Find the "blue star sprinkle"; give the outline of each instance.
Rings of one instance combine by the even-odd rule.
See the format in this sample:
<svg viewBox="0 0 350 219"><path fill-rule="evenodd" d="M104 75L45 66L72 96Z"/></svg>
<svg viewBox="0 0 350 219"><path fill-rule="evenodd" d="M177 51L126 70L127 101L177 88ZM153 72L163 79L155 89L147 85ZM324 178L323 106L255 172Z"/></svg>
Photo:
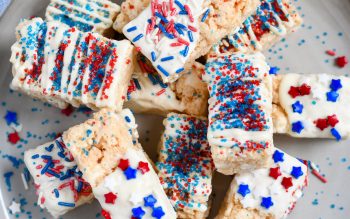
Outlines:
<svg viewBox="0 0 350 219"><path fill-rule="evenodd" d="M331 92L327 92L326 96L327 94L327 101L332 102L336 102L339 96L339 94L335 91L329 91Z"/></svg>
<svg viewBox="0 0 350 219"><path fill-rule="evenodd" d="M145 211L141 208L143 207L136 207L138 208L133 208L132 211L133 217L138 218L136 219L140 219L145 215Z"/></svg>
<svg viewBox="0 0 350 219"><path fill-rule="evenodd" d="M16 112L8 111L7 112L4 118L5 118L7 125L11 125L12 123L17 124L17 114Z"/></svg>
<svg viewBox="0 0 350 219"><path fill-rule="evenodd" d="M297 122L292 123L292 131L298 133L299 135L304 128L304 126L302 122L301 121L297 121Z"/></svg>
<svg viewBox="0 0 350 219"><path fill-rule="evenodd" d="M303 105L299 102L301 101L296 101L293 105L292 103L293 112L301 114L303 110Z"/></svg>
<svg viewBox="0 0 350 219"><path fill-rule="evenodd" d="M127 180L128 180L136 178L136 176L137 170L130 167L128 167L124 172L125 177L126 175Z"/></svg>
<svg viewBox="0 0 350 219"><path fill-rule="evenodd" d="M153 207L157 201L155 197L152 195L148 195L150 196L144 197L144 206L149 207Z"/></svg>
<svg viewBox="0 0 350 219"><path fill-rule="evenodd" d="M342 138L339 132L334 128L331 129L331 134L334 136L337 141L340 141Z"/></svg>
<svg viewBox="0 0 350 219"><path fill-rule="evenodd" d="M336 91L342 88L341 79L337 79L336 81L336 79L332 79L330 86L330 89L331 87L332 91Z"/></svg>
<svg viewBox="0 0 350 219"><path fill-rule="evenodd" d="M269 74L272 75L276 75L278 73L279 69L278 67L270 67Z"/></svg>
<svg viewBox="0 0 350 219"><path fill-rule="evenodd" d="M273 159L275 163L282 162L284 161L284 153L277 150L276 150L273 155Z"/></svg>
<svg viewBox="0 0 350 219"><path fill-rule="evenodd" d="M248 185L246 184L240 184L238 189L238 193L240 194L244 197L251 192Z"/></svg>
<svg viewBox="0 0 350 219"><path fill-rule="evenodd" d="M267 209L269 209L272 205L273 207L273 203L271 197L262 197L262 199L261 206Z"/></svg>
<svg viewBox="0 0 350 219"><path fill-rule="evenodd" d="M295 167L293 166L291 174L294 178L298 179L299 177L303 175L303 172L301 167Z"/></svg>
<svg viewBox="0 0 350 219"><path fill-rule="evenodd" d="M157 207L153 209L152 216L158 219L162 218L165 214L165 213L162 208L163 207Z"/></svg>

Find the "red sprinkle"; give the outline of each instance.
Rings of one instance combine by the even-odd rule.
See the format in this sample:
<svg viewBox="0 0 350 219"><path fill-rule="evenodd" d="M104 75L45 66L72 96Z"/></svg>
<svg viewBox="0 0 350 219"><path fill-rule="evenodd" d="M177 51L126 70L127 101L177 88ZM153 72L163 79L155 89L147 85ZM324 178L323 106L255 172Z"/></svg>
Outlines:
<svg viewBox="0 0 350 219"><path fill-rule="evenodd" d="M277 179L281 174L279 167L274 167L276 168L270 168L269 176L275 179Z"/></svg>
<svg viewBox="0 0 350 219"><path fill-rule="evenodd" d="M69 116L74 112L74 108L70 105L66 108L61 110L61 113L67 116Z"/></svg>
<svg viewBox="0 0 350 219"><path fill-rule="evenodd" d="M328 123L327 119L319 119L315 121L316 125L316 127L320 129L322 131L328 127Z"/></svg>
<svg viewBox="0 0 350 219"><path fill-rule="evenodd" d="M125 170L129 167L129 160L127 159L120 159L120 161L118 165L118 167L124 171Z"/></svg>
<svg viewBox="0 0 350 219"><path fill-rule="evenodd" d="M137 169L141 171L142 174L144 174L150 171L149 167L147 162L144 162L140 161L138 165Z"/></svg>
<svg viewBox="0 0 350 219"><path fill-rule="evenodd" d="M329 116L327 117L328 123L330 126L335 127L335 125L340 121L338 120L336 115L331 115L333 116Z"/></svg>
<svg viewBox="0 0 350 219"><path fill-rule="evenodd" d="M332 50L327 50L326 53L331 56L335 56L337 54Z"/></svg>
<svg viewBox="0 0 350 219"><path fill-rule="evenodd" d="M17 132L12 132L14 133L10 133L8 136L8 141L13 144L16 144L20 139L20 138Z"/></svg>
<svg viewBox="0 0 350 219"><path fill-rule="evenodd" d="M327 179L320 174L320 173L313 169L312 171L312 175L313 174L324 183L327 183Z"/></svg>
<svg viewBox="0 0 350 219"><path fill-rule="evenodd" d="M159 96L163 94L163 92L164 94L166 90L164 88L162 89L155 94L158 96Z"/></svg>
<svg viewBox="0 0 350 219"><path fill-rule="evenodd" d="M289 91L288 94L294 98L298 96L302 96L309 95L311 91L311 87L310 86L306 84L302 84L301 86L297 87L291 86Z"/></svg>
<svg viewBox="0 0 350 219"><path fill-rule="evenodd" d="M105 199L105 203L110 204L114 204L117 198L117 195L111 192L110 192L106 194L104 194Z"/></svg>
<svg viewBox="0 0 350 219"><path fill-rule="evenodd" d="M343 56L336 58L335 61L336 65L341 68L345 67L348 63L348 61L347 57Z"/></svg>
<svg viewBox="0 0 350 219"><path fill-rule="evenodd" d="M283 177L281 184L282 184L285 189L287 189L291 187L292 185L293 187L292 178L290 177Z"/></svg>
<svg viewBox="0 0 350 219"><path fill-rule="evenodd" d="M110 213L107 211L103 209L102 208L101 215L106 219L111 219Z"/></svg>

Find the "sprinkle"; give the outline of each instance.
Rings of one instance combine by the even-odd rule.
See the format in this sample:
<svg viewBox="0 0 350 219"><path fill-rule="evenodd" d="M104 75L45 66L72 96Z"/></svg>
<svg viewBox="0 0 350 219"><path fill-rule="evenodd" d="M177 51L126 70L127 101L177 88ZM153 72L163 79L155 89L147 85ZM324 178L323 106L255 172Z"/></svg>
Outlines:
<svg viewBox="0 0 350 219"><path fill-rule="evenodd" d="M161 74L162 72L165 76L169 76L169 74L162 66L158 65L157 64L157 69L161 71Z"/></svg>
<svg viewBox="0 0 350 219"><path fill-rule="evenodd" d="M348 61L347 57L343 56L336 58L335 61L336 65L341 68L345 67L348 63Z"/></svg>
<svg viewBox="0 0 350 219"><path fill-rule="evenodd" d="M181 69L176 70L177 75L178 74L185 70L184 68L179 68Z"/></svg>
<svg viewBox="0 0 350 219"><path fill-rule="evenodd" d="M336 115L335 114L331 116L328 116L327 118L327 122L330 126L335 127L336 125L339 121Z"/></svg>
<svg viewBox="0 0 350 219"><path fill-rule="evenodd" d="M152 195L148 195L150 196L144 197L144 206L148 207L152 207L152 209L157 201L157 199Z"/></svg>
<svg viewBox="0 0 350 219"><path fill-rule="evenodd" d="M4 175L3 175L5 179L5 183L7 187L7 190L10 191L12 190L11 185L11 177L15 174L11 171L4 173Z"/></svg>
<svg viewBox="0 0 350 219"><path fill-rule="evenodd" d="M101 211L101 215L106 219L111 219L110 213L107 211L103 209Z"/></svg>
<svg viewBox="0 0 350 219"><path fill-rule="evenodd" d="M128 180L136 178L136 173L137 173L136 169L134 169L130 167L129 167L125 170L124 171L124 175L126 176L127 180Z"/></svg>
<svg viewBox="0 0 350 219"><path fill-rule="evenodd" d="M163 207L155 207L154 209L153 207L152 216L158 219L162 218L165 214L162 208Z"/></svg>
<svg viewBox="0 0 350 219"><path fill-rule="evenodd" d="M237 192L240 194L244 197L251 192L248 185L246 184L240 184Z"/></svg>
<svg viewBox="0 0 350 219"><path fill-rule="evenodd" d="M334 91L329 91L331 92L327 92L326 96L327 94L327 101L332 102L336 102L339 96L339 95L338 93Z"/></svg>
<svg viewBox="0 0 350 219"><path fill-rule="evenodd" d="M155 94L158 96L159 96L166 92L166 89L162 88L164 89L162 89Z"/></svg>
<svg viewBox="0 0 350 219"><path fill-rule="evenodd" d="M161 62L165 62L171 60L175 59L174 58L174 56L170 56L162 58L161 57Z"/></svg>
<svg viewBox="0 0 350 219"><path fill-rule="evenodd" d="M194 42L193 36L191 31L188 31L188 35L190 42Z"/></svg>
<svg viewBox="0 0 350 219"><path fill-rule="evenodd" d="M274 167L276 168L270 168L269 176L275 179L277 179L281 174L280 168L278 167Z"/></svg>
<svg viewBox="0 0 350 219"><path fill-rule="evenodd" d="M298 179L299 177L303 175L303 172L301 167L297 167L293 166L292 169L291 174L294 178Z"/></svg>
<svg viewBox="0 0 350 219"><path fill-rule="evenodd" d="M300 134L304 128L304 126L302 122L301 121L297 121L297 122L292 123L292 131L297 133Z"/></svg>
<svg viewBox="0 0 350 219"><path fill-rule="evenodd" d="M155 52L153 51L152 50L151 55L152 61L155 62L157 57L156 56Z"/></svg>
<svg viewBox="0 0 350 219"><path fill-rule="evenodd" d="M6 121L7 125L16 124L17 124L17 113L12 111L7 111L5 117L4 117Z"/></svg>
<svg viewBox="0 0 350 219"><path fill-rule="evenodd" d="M333 91L337 91L342 88L341 79L335 80L337 79L332 79L330 86L330 87L332 90Z"/></svg>
<svg viewBox="0 0 350 219"><path fill-rule="evenodd" d="M138 219L142 218L145 214L145 211L141 208L143 207L136 207L138 208L133 208L132 211L132 216Z"/></svg>
<svg viewBox="0 0 350 219"><path fill-rule="evenodd" d="M39 158L39 154L36 154L34 155L30 158L35 159Z"/></svg>
<svg viewBox="0 0 350 219"><path fill-rule="evenodd" d="M129 160L127 159L120 159L118 166L118 167L124 171L129 167Z"/></svg>
<svg viewBox="0 0 350 219"><path fill-rule="evenodd" d="M315 121L316 125L316 127L320 129L322 131L328 127L328 124L327 119L319 119Z"/></svg>
<svg viewBox="0 0 350 219"><path fill-rule="evenodd" d="M165 23L169 23L169 21L162 15L158 12L155 12L155 16L159 18Z"/></svg>
<svg viewBox="0 0 350 219"><path fill-rule="evenodd" d="M166 37L170 39L174 39L174 36L166 31L165 27L161 24L158 24L158 26L161 31Z"/></svg>
<svg viewBox="0 0 350 219"><path fill-rule="evenodd" d="M297 113L302 114L303 108L303 106L300 101L296 101L293 105L292 103L293 112Z"/></svg>
<svg viewBox="0 0 350 219"><path fill-rule="evenodd" d="M189 6L187 4L185 5L184 6L184 7L186 11L188 14L189 18L191 22L194 22L194 18L191 10Z"/></svg>
<svg viewBox="0 0 350 219"><path fill-rule="evenodd" d="M175 4L181 9L179 10L185 11L185 9L183 5L177 0L175 0Z"/></svg>
<svg viewBox="0 0 350 219"><path fill-rule="evenodd" d="M195 32L199 31L194 27L190 25L188 25L188 29L194 32Z"/></svg>
<svg viewBox="0 0 350 219"><path fill-rule="evenodd" d="M273 159L275 163L282 162L284 161L284 153L277 150L276 150L273 155Z"/></svg>
<svg viewBox="0 0 350 219"><path fill-rule="evenodd" d="M205 22L205 21L207 18L210 12L210 11L209 7L204 13L202 17L201 22Z"/></svg>
<svg viewBox="0 0 350 219"><path fill-rule="evenodd" d="M136 42L141 39L144 35L142 34L140 34L136 36L132 41L132 42Z"/></svg>
<svg viewBox="0 0 350 219"><path fill-rule="evenodd" d="M59 191L56 189L53 190L55 194L56 199L57 198L59 198L60 194L59 196Z"/></svg>
<svg viewBox="0 0 350 219"><path fill-rule="evenodd" d="M281 182L281 183L285 189L287 189L293 186L292 178L290 177L283 177L282 181Z"/></svg>
<svg viewBox="0 0 350 219"><path fill-rule="evenodd" d="M25 190L28 190L29 188L28 183L26 179L26 177L24 173L21 173L21 177L23 185L24 185Z"/></svg>
<svg viewBox="0 0 350 219"><path fill-rule="evenodd" d="M327 50L326 53L327 54L331 56L335 56L337 54L332 50Z"/></svg>
<svg viewBox="0 0 350 219"><path fill-rule="evenodd" d="M8 136L8 141L13 144L16 144L20 139L20 138L17 132L12 132L14 133L10 133Z"/></svg>
<svg viewBox="0 0 350 219"><path fill-rule="evenodd" d="M74 108L70 105L64 109L61 110L61 113L68 117L69 116L74 112Z"/></svg>
<svg viewBox="0 0 350 219"><path fill-rule="evenodd" d="M136 28L138 27L134 26L129 28L128 27L127 32L132 32L138 29Z"/></svg>
<svg viewBox="0 0 350 219"><path fill-rule="evenodd" d="M138 165L137 169L141 171L142 174L144 174L150 171L149 167L147 162L144 162L140 161Z"/></svg>
<svg viewBox="0 0 350 219"><path fill-rule="evenodd" d="M110 193L104 194L105 199L105 203L110 204L115 204L116 198L117 200L117 195L111 192L108 192Z"/></svg>
<svg viewBox="0 0 350 219"><path fill-rule="evenodd" d="M153 85L159 84L158 83L158 82L153 74L149 74L147 75L148 77L151 81Z"/></svg>
<svg viewBox="0 0 350 219"><path fill-rule="evenodd" d="M189 48L189 46L186 46L184 50L180 52L185 58L188 54Z"/></svg>
<svg viewBox="0 0 350 219"><path fill-rule="evenodd" d="M339 132L334 128L331 129L331 134L334 136L337 141L340 141L342 138Z"/></svg>
<svg viewBox="0 0 350 219"><path fill-rule="evenodd" d="M74 208L75 206L75 204L74 203L62 202L58 202L58 205L66 207L70 207Z"/></svg>
<svg viewBox="0 0 350 219"><path fill-rule="evenodd" d="M324 183L327 183L327 179L320 174L319 172L314 169L312 171L313 176L314 175Z"/></svg>
<svg viewBox="0 0 350 219"><path fill-rule="evenodd" d="M311 87L306 84L303 84L299 87L297 87L291 86L289 92L288 90L288 94L294 98L298 96L302 96L309 95L311 90Z"/></svg>
<svg viewBox="0 0 350 219"><path fill-rule="evenodd" d="M272 75L277 75L277 74L279 70L279 68L277 67L270 67L269 74Z"/></svg>
<svg viewBox="0 0 350 219"><path fill-rule="evenodd" d="M271 197L262 197L262 199L261 206L267 209L269 209L272 205L273 207L273 203Z"/></svg>

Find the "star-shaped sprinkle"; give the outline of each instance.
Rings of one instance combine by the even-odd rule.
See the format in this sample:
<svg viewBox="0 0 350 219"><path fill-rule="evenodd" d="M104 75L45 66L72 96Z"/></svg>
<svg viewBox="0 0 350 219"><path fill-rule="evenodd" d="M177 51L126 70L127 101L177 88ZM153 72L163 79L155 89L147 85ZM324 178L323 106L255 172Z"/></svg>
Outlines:
<svg viewBox="0 0 350 219"><path fill-rule="evenodd" d="M342 86L341 79L332 79L330 86L330 87L332 90L333 91L337 91L342 88Z"/></svg>
<svg viewBox="0 0 350 219"><path fill-rule="evenodd" d="M311 92L311 88L310 86L306 84L302 84L299 88L300 95L302 96L309 95Z"/></svg>
<svg viewBox="0 0 350 219"><path fill-rule="evenodd" d="M275 179L276 179L281 175L280 168L278 167L274 167L276 168L270 168L269 176Z"/></svg>
<svg viewBox="0 0 350 219"><path fill-rule="evenodd" d="M284 153L277 150L276 150L273 155L273 159L275 163L282 162L284 161Z"/></svg>
<svg viewBox="0 0 350 219"><path fill-rule="evenodd" d="M298 87L291 86L289 91L288 92L289 95L293 98L294 98L300 95L298 88Z"/></svg>
<svg viewBox="0 0 350 219"><path fill-rule="evenodd" d="M137 169L141 171L142 174L144 174L150 171L149 167L147 162L144 162L140 161L138 165Z"/></svg>
<svg viewBox="0 0 350 219"><path fill-rule="evenodd" d="M273 204L272 199L271 197L262 197L262 199L261 206L267 209L269 209L272 205L273 207L274 202Z"/></svg>
<svg viewBox="0 0 350 219"><path fill-rule="evenodd" d="M157 201L157 199L152 195L148 195L150 196L144 197L144 205L147 207L153 207Z"/></svg>
<svg viewBox="0 0 350 219"><path fill-rule="evenodd" d="M348 63L348 60L346 56L340 56L342 57L337 57L335 60L336 65L341 68L345 67Z"/></svg>
<svg viewBox="0 0 350 219"><path fill-rule="evenodd" d="M155 207L157 208L153 208L152 216L158 219L162 218L165 214L165 213L162 208L163 207Z"/></svg>
<svg viewBox="0 0 350 219"><path fill-rule="evenodd" d="M105 203L110 204L114 204L117 198L117 195L111 192L110 192L106 194L104 194L105 199Z"/></svg>
<svg viewBox="0 0 350 219"><path fill-rule="evenodd" d="M293 166L292 169L291 174L294 178L298 179L299 177L303 175L303 172L301 167L297 167Z"/></svg>
<svg viewBox="0 0 350 219"><path fill-rule="evenodd" d="M327 121L330 126L335 127L336 125L339 121L336 115L335 114L331 116L329 116L327 117Z"/></svg>
<svg viewBox="0 0 350 219"><path fill-rule="evenodd" d="M20 207L21 207L20 203L18 203L14 201L13 200L10 206L9 205L9 210L10 210L12 214L20 213L21 211Z"/></svg>
<svg viewBox="0 0 350 219"><path fill-rule="evenodd" d="M278 73L279 69L278 67L270 67L269 74L272 75L276 75Z"/></svg>
<svg viewBox="0 0 350 219"><path fill-rule="evenodd" d="M303 111L303 106L300 101L296 101L293 105L292 103L293 112L301 114Z"/></svg>
<svg viewBox="0 0 350 219"><path fill-rule="evenodd" d="M237 192L240 194L244 197L251 192L248 185L246 184L240 184Z"/></svg>
<svg viewBox="0 0 350 219"><path fill-rule="evenodd" d="M13 144L16 144L20 139L20 138L17 132L13 132L13 133L8 134L8 141Z"/></svg>
<svg viewBox="0 0 350 219"><path fill-rule="evenodd" d="M17 124L17 114L16 112L8 111L7 110L5 117L4 117L6 121L7 125L11 125L13 122L13 124Z"/></svg>
<svg viewBox="0 0 350 219"><path fill-rule="evenodd" d="M317 119L315 122L317 128L318 128L322 131L328 127L328 123L327 119Z"/></svg>
<svg viewBox="0 0 350 219"><path fill-rule="evenodd" d="M302 122L301 121L297 121L297 122L292 123L292 131L297 133L300 134L304 128L304 126Z"/></svg>
<svg viewBox="0 0 350 219"><path fill-rule="evenodd" d="M133 208L132 211L132 216L137 219L141 219L145 214L145 211L141 208L143 207L136 207L138 208Z"/></svg>
<svg viewBox="0 0 350 219"><path fill-rule="evenodd" d="M287 189L291 187L292 186L293 186L292 178L290 177L283 177L282 181L281 182L281 183L285 189Z"/></svg>
<svg viewBox="0 0 350 219"><path fill-rule="evenodd" d="M136 178L136 176L137 170L130 167L128 167L124 172L125 177L126 175L127 180L128 180Z"/></svg>
<svg viewBox="0 0 350 219"><path fill-rule="evenodd" d="M339 95L338 93L334 91L331 91L326 93L327 97L327 101L332 102L336 102L339 96Z"/></svg>
<svg viewBox="0 0 350 219"><path fill-rule="evenodd" d="M129 167L129 160L127 159L120 159L118 166L118 167L124 171Z"/></svg>
<svg viewBox="0 0 350 219"><path fill-rule="evenodd" d="M103 209L101 211L101 215L106 219L111 219L110 213L107 211Z"/></svg>
<svg viewBox="0 0 350 219"><path fill-rule="evenodd" d="M342 138L339 132L334 128L331 129L331 134L334 136L337 141L340 141Z"/></svg>

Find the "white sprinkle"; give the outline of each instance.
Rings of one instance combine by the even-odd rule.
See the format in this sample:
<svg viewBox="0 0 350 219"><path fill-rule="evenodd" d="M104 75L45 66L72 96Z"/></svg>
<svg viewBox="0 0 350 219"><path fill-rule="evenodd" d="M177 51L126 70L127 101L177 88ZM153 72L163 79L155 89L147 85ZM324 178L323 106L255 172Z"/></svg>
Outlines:
<svg viewBox="0 0 350 219"><path fill-rule="evenodd" d="M29 188L27 181L26 181L24 173L21 173L21 177L25 190L28 190Z"/></svg>

